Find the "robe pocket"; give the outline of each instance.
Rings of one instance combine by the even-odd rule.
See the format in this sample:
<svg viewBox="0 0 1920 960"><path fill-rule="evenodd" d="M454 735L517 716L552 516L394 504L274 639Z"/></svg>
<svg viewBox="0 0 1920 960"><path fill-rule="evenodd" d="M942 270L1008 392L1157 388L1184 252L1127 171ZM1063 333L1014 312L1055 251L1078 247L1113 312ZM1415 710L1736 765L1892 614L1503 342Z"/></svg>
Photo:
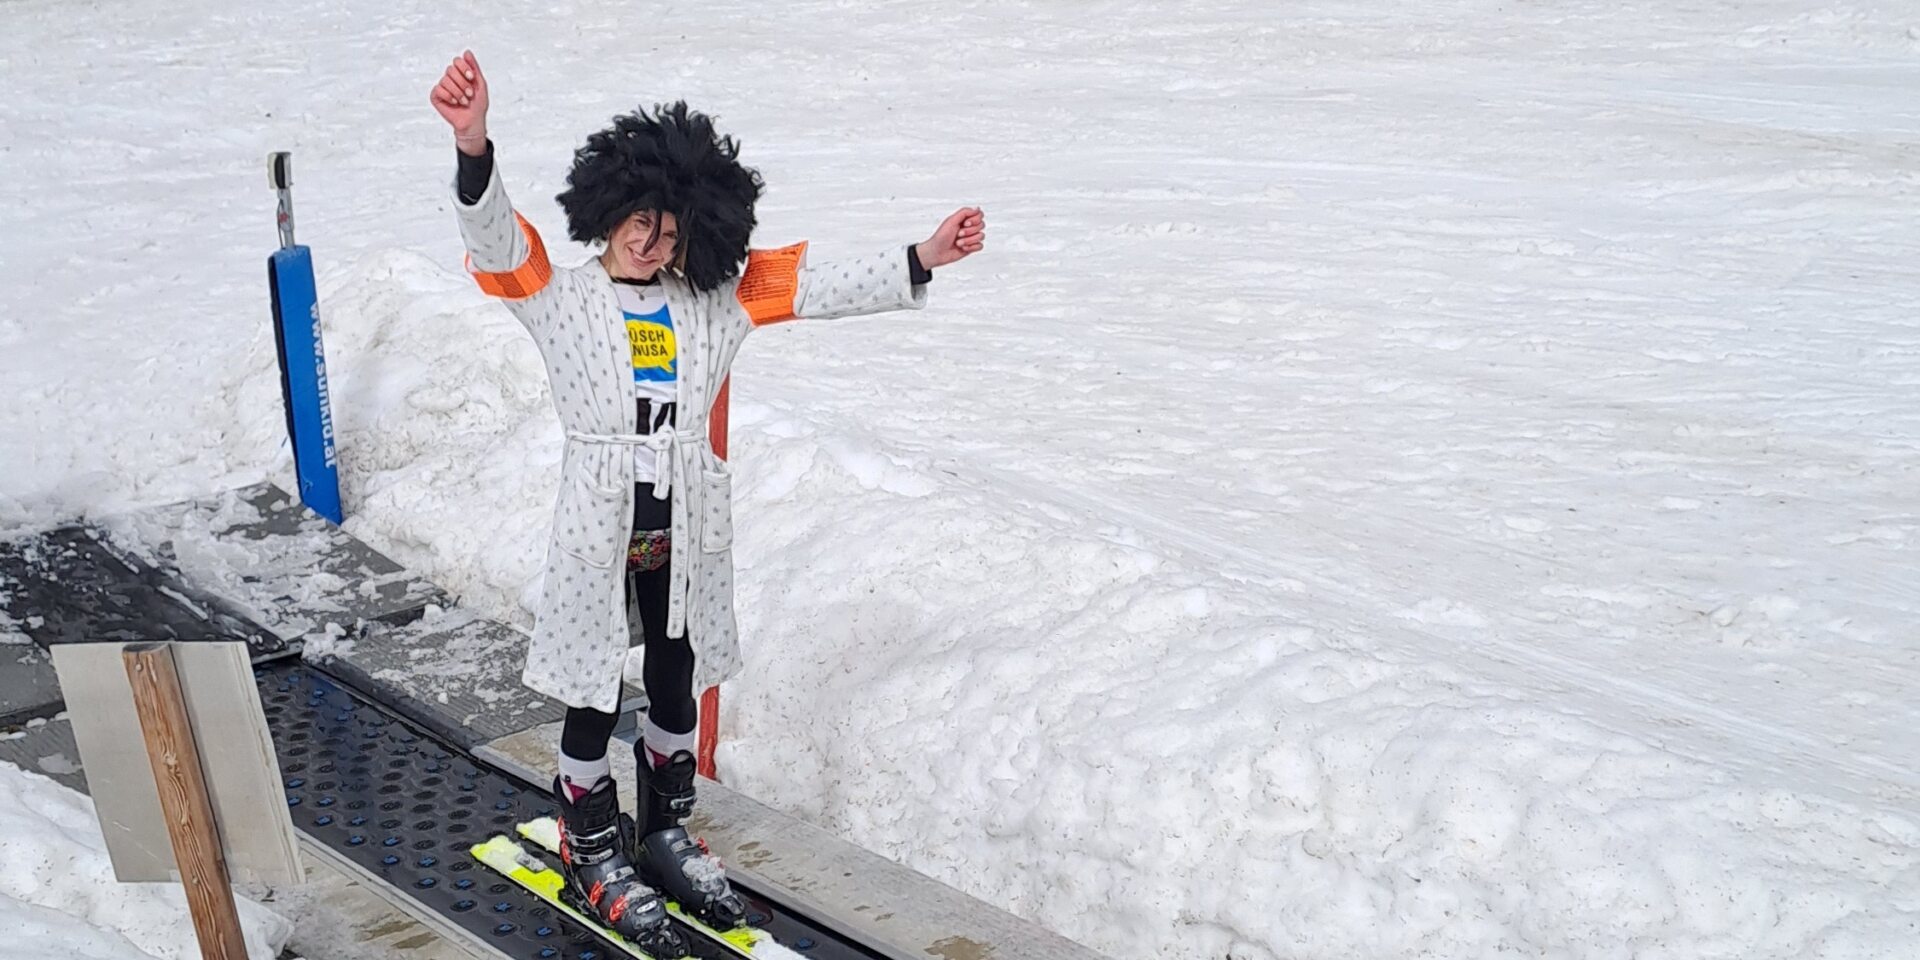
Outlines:
<svg viewBox="0 0 1920 960"><path fill-rule="evenodd" d="M721 461L718 470L711 466L702 470L703 497L705 513L701 527L701 547L704 552L717 553L729 550L733 542L733 531L731 515L731 499L732 481L730 469Z"/></svg>
<svg viewBox="0 0 1920 960"><path fill-rule="evenodd" d="M591 566L602 568L611 567L622 553L623 544L620 535L622 489L604 487L583 469L577 467L567 472L561 491L554 541L561 551Z"/></svg>

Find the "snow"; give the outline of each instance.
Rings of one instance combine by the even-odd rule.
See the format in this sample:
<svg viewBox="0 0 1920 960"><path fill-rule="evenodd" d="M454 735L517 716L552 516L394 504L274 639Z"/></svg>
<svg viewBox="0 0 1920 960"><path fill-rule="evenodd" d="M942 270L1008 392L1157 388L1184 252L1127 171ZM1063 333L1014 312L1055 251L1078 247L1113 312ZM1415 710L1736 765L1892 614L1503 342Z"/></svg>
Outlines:
<svg viewBox="0 0 1920 960"><path fill-rule="evenodd" d="M178 883L117 883L91 800L38 774L0 762L0 926L9 932L0 942L0 960L38 960L53 955L91 960L190 960L201 955L182 889ZM244 897L235 897L250 957L276 957L292 929L285 919Z"/></svg>
<svg viewBox="0 0 1920 960"><path fill-rule="evenodd" d="M560 442L531 340L464 280L446 194L452 155L424 92L443 59L471 44L495 84L494 132L508 186L561 261L576 257L551 198L582 135L636 102L681 97L718 114L769 180L760 241L815 240L815 257L919 238L956 205L981 204L994 224L985 255L940 272L927 313L775 328L755 335L736 366L734 442L745 675L726 689L722 775L736 787L1118 957L1909 957L1920 938L1920 510L1920 329L1918 325L1920 11L1903 4L1711 3L1041 3L701 5L661 16L603 4L481 8L463 25L414 0L266 10L208 0L133 9L15 0L0 48L0 282L16 293L0 316L0 527L179 499L288 472L260 266L274 239L259 163L269 149L294 149L299 237L316 249L350 530L486 612L525 621L544 544Z"/></svg>

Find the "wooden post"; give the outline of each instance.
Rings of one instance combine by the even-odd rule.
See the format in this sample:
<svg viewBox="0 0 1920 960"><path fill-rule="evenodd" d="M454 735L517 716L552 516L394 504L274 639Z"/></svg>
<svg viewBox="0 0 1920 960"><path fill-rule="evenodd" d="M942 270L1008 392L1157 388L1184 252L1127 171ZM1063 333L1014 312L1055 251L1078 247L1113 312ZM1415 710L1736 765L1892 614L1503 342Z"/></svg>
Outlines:
<svg viewBox="0 0 1920 960"><path fill-rule="evenodd" d="M166 824L204 960L247 960L247 953L223 853L222 845L169 642L130 645L122 652Z"/></svg>

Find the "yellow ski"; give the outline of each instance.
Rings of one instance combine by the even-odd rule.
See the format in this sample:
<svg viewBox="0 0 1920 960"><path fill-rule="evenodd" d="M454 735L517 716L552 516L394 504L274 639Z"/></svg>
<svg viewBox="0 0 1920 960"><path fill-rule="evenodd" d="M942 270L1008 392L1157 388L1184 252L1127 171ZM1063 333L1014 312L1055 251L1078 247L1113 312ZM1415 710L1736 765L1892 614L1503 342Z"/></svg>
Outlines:
<svg viewBox="0 0 1920 960"><path fill-rule="evenodd" d="M777 944L771 934L758 928L744 925L727 931L719 931L683 910L675 901L667 900L667 908L670 915L703 936L742 957L751 958L783 957L793 955ZM557 855L559 847L558 823L554 818L544 817L518 824L516 829L520 836L536 844L549 853Z"/></svg>
<svg viewBox="0 0 1920 960"><path fill-rule="evenodd" d="M565 883L564 875L550 867L540 858L528 852L510 837L499 835L470 848L471 854L483 864L523 887L574 920L589 927L638 960L657 960L653 956L567 904L561 896Z"/></svg>

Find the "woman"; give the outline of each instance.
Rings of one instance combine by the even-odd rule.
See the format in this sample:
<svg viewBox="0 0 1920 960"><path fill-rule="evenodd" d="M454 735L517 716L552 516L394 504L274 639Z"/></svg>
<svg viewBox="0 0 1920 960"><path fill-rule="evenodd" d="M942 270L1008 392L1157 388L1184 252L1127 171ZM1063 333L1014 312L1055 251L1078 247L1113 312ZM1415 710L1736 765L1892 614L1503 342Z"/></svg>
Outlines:
<svg viewBox="0 0 1920 960"><path fill-rule="evenodd" d="M668 925L661 893L718 930L739 925L745 908L703 846L680 826L692 809L697 691L737 673L740 661L733 611L729 469L708 443L708 414L745 335L757 326L802 317L830 317L923 307L931 272L983 248L985 218L976 207L957 210L925 242L830 264L806 266L805 243L773 251L748 251L761 178L737 161L737 144L683 104L618 117L577 152L561 202L573 240L604 246L600 255L574 268L552 268L536 230L514 212L504 193L486 128L489 87L470 51L451 62L430 97L454 133L458 155L457 212L472 271L483 290L502 299L534 336L542 352L567 440L540 607L523 679L529 687L568 704L554 791L561 813L561 854L570 887L593 914L655 956L683 956L686 946ZM642 644L648 709L636 749L642 811L637 832L624 832L607 756L629 643Z"/></svg>

